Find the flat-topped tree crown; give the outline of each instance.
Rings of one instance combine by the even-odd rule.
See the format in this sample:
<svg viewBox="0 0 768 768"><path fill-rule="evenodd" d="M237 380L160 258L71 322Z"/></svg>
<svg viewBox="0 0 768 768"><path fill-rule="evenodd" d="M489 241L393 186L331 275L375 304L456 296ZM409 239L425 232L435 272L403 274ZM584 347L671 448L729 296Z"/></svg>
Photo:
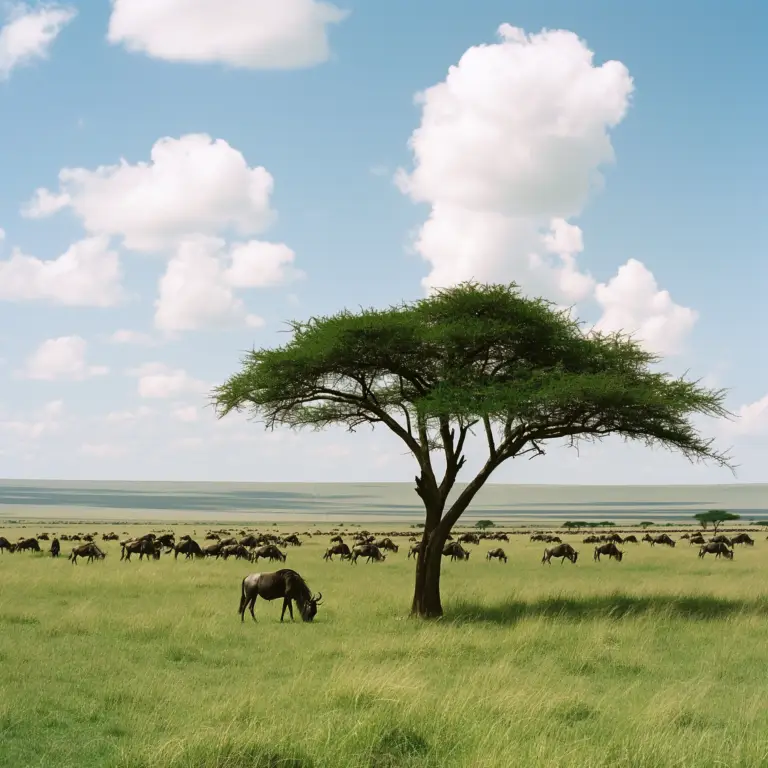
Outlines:
<svg viewBox="0 0 768 768"><path fill-rule="evenodd" d="M505 460L527 454L542 454L547 439L596 440L612 434L681 452L691 460L710 460L729 467L728 457L703 438L689 420L694 414L728 418L723 402L724 392L651 370L658 359L624 334L584 334L579 323L547 301L523 296L516 285L464 283L419 300L385 309L346 311L290 324L292 339L279 348L254 350L245 356L241 370L212 392L219 416L243 409L270 428L281 425L294 428L345 425L351 430L363 424L383 424L403 440L420 466L415 487L426 509L424 545L417 566L417 594L433 558L450 530L493 471ZM465 462L466 439L477 432L487 447L486 463L446 510L447 499ZM414 600L414 612L424 615L441 614L438 597ZM438 451L445 471L438 479L431 459ZM439 583L439 551L436 568Z"/></svg>

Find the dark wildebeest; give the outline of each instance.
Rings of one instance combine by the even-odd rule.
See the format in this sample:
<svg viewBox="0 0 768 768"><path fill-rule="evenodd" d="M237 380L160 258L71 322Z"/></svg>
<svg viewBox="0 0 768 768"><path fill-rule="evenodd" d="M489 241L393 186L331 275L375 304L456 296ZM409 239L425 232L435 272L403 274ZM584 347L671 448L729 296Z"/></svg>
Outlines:
<svg viewBox="0 0 768 768"><path fill-rule="evenodd" d="M39 541L48 541L50 536L46 533L42 533L37 536Z"/></svg>
<svg viewBox="0 0 768 768"><path fill-rule="evenodd" d="M238 544L231 544L229 545L221 546L217 557L221 556L225 560L227 560L229 556L233 556L237 559L245 559L252 561L254 555L251 554L250 550L243 546Z"/></svg>
<svg viewBox="0 0 768 768"><path fill-rule="evenodd" d="M754 546L754 540L746 533L740 533L731 540L732 546L738 544L745 544L749 546Z"/></svg>
<svg viewBox="0 0 768 768"><path fill-rule="evenodd" d="M639 542L636 536L632 534L625 536L622 543L626 544L629 543L635 544L639 544Z"/></svg>
<svg viewBox="0 0 768 768"><path fill-rule="evenodd" d="M578 553L569 543L562 543L553 548L548 548L544 550L544 554L541 560L542 564L547 563L551 565L551 558L561 558L561 566L566 558L575 564L578 557Z"/></svg>
<svg viewBox="0 0 768 768"><path fill-rule="evenodd" d="M7 538L0 536L0 552L6 549L10 552L14 552L15 546L11 544Z"/></svg>
<svg viewBox="0 0 768 768"><path fill-rule="evenodd" d="M257 549L253 552L253 557L254 561L258 562L259 558L263 557L272 561L277 560L284 563L287 558L287 555L281 551L280 551L278 547L272 544L268 544Z"/></svg>
<svg viewBox="0 0 768 768"><path fill-rule="evenodd" d="M240 545L245 547L252 548L259 546L261 542L259 538L253 535L247 535L240 540Z"/></svg>
<svg viewBox="0 0 768 768"><path fill-rule="evenodd" d="M102 539L104 541L115 541L119 540L119 538L118 534L114 533L109 533L107 534L103 534Z"/></svg>
<svg viewBox="0 0 768 768"><path fill-rule="evenodd" d="M732 547L732 542L730 538L723 534L719 534L710 539L710 542L715 543L725 543L728 547Z"/></svg>
<svg viewBox="0 0 768 768"><path fill-rule="evenodd" d="M341 535L335 535L329 539L331 544L336 543L343 543L343 539Z"/></svg>
<svg viewBox="0 0 768 768"><path fill-rule="evenodd" d="M464 550L458 540L447 544L443 550L442 555L451 557L451 561L460 560L468 561L471 552Z"/></svg>
<svg viewBox="0 0 768 768"><path fill-rule="evenodd" d="M59 557L60 553L60 543L58 539L54 538L51 543L50 551L51 557Z"/></svg>
<svg viewBox="0 0 768 768"><path fill-rule="evenodd" d="M701 533L697 533L690 536L689 541L689 545L703 545L707 543L705 538Z"/></svg>
<svg viewBox="0 0 768 768"><path fill-rule="evenodd" d="M362 545L358 545L353 548L350 560L351 563L356 564L359 557L367 557L366 562L369 563L372 561L382 562L387 558L375 544L364 544Z"/></svg>
<svg viewBox="0 0 768 768"><path fill-rule="evenodd" d="M76 565L78 557L87 557L87 562L90 563L95 559L105 559L105 553L99 549L97 545L92 542L89 542L75 547L72 551L68 559L72 561L73 565Z"/></svg>
<svg viewBox="0 0 768 768"><path fill-rule="evenodd" d="M661 544L669 546L674 548L676 543L668 534L663 533L655 537L651 537L647 533L643 540L648 542L653 546L657 544Z"/></svg>
<svg viewBox="0 0 768 768"><path fill-rule="evenodd" d="M156 540L159 544L168 549L172 549L175 544L175 537L173 533L167 533L169 534L164 534L156 538Z"/></svg>
<svg viewBox="0 0 768 768"><path fill-rule="evenodd" d="M390 538L386 537L375 542L375 546L382 550L386 550L391 551L397 553L400 548Z"/></svg>
<svg viewBox="0 0 768 768"><path fill-rule="evenodd" d="M160 555L161 545L153 539L144 538L121 542L121 556L120 560L130 561L131 554L138 554L141 561L146 556L148 562L150 558L159 559Z"/></svg>
<svg viewBox="0 0 768 768"><path fill-rule="evenodd" d="M486 557L489 561L494 558L498 558L499 562L507 563L508 559L503 549L501 548L497 548L495 549L489 550Z"/></svg>
<svg viewBox="0 0 768 768"><path fill-rule="evenodd" d="M284 541L285 541L286 545L301 546L302 542L301 541L296 534L292 534L285 537Z"/></svg>
<svg viewBox="0 0 768 768"><path fill-rule="evenodd" d="M15 546L14 551L18 552L20 551L29 550L39 552L41 551L39 544L36 538L30 538L24 539L22 538Z"/></svg>
<svg viewBox="0 0 768 768"><path fill-rule="evenodd" d="M479 544L479 538L477 534L471 533L463 533L458 538L458 543L466 543Z"/></svg>
<svg viewBox="0 0 768 768"><path fill-rule="evenodd" d="M327 561L332 561L334 555L339 555L342 560L351 558L351 551L347 544L340 542L328 548L322 558Z"/></svg>
<svg viewBox="0 0 768 768"><path fill-rule="evenodd" d="M728 559L733 559L734 555L733 551L723 542L711 542L701 546L698 557L703 558L706 553L715 554L716 558L719 558L722 554Z"/></svg>
<svg viewBox="0 0 768 768"><path fill-rule="evenodd" d="M583 543L587 544L591 544L600 543L601 540L599 536L593 534L587 536L583 539Z"/></svg>
<svg viewBox="0 0 768 768"><path fill-rule="evenodd" d="M212 556L218 557L221 553L222 547L221 542L216 541L203 547L202 550L205 556L209 557Z"/></svg>
<svg viewBox="0 0 768 768"><path fill-rule="evenodd" d="M189 538L174 547L174 559L177 559L180 553L185 555L185 559L189 559L193 557L204 557L204 554L199 545L195 540Z"/></svg>
<svg viewBox="0 0 768 768"><path fill-rule="evenodd" d="M410 547L408 554L408 559L412 558L410 557L418 558L418 556L421 552L423 547L423 542L419 542Z"/></svg>
<svg viewBox="0 0 768 768"><path fill-rule="evenodd" d="M617 547L615 542L608 542L608 543L595 547L594 554L594 560L599 562L601 555L606 555L610 558L614 558L619 562L621 562L623 557L623 552Z"/></svg>
<svg viewBox="0 0 768 768"><path fill-rule="evenodd" d="M322 592L316 596L312 595L308 585L298 573L289 569L282 569L272 573L254 573L243 579L241 587L241 595L239 611L243 622L246 608L249 608L255 622L254 607L257 596L268 601L283 598L283 603L280 621L283 621L286 609L288 609L291 620L294 620L292 605L292 601L296 602L302 621L309 622L313 620L317 612L317 606L321 605Z"/></svg>

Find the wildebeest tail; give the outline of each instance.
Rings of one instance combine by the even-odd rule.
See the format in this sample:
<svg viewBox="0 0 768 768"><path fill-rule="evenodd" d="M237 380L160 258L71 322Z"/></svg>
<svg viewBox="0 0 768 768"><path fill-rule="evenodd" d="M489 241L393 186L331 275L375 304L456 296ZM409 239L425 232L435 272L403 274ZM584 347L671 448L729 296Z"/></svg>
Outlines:
<svg viewBox="0 0 768 768"><path fill-rule="evenodd" d="M245 583L246 579L244 578L241 585L241 595L238 612L240 615L244 612L247 600L246 596L245 587Z"/></svg>

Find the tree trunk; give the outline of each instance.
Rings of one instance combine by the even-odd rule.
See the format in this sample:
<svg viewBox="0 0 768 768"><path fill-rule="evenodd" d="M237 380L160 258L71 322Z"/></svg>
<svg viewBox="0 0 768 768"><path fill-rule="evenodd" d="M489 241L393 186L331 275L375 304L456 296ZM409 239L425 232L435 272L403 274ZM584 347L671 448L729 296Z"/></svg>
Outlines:
<svg viewBox="0 0 768 768"><path fill-rule="evenodd" d="M427 534L426 530L423 540L425 545L417 560L415 586L411 612L412 616L422 618L440 618L443 614L440 593L440 581L442 558L442 551L445 541L445 536L440 534L438 530L434 529Z"/></svg>

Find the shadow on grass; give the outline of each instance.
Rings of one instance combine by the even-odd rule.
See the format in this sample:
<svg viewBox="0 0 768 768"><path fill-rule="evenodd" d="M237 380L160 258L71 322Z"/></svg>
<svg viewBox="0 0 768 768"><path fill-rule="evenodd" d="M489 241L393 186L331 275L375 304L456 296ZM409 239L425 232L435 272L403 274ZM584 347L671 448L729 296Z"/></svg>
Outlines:
<svg viewBox="0 0 768 768"><path fill-rule="evenodd" d="M467 601L458 601L448 606L445 617L448 622L468 622L513 625L527 618L547 617L567 620L606 619L618 620L628 617L659 614L668 617L704 621L720 620L736 614L768 615L768 598L758 598L750 600L735 600L708 595L657 595L639 596L622 593L614 593L606 595L575 597L549 597L531 601L510 601L491 605Z"/></svg>

